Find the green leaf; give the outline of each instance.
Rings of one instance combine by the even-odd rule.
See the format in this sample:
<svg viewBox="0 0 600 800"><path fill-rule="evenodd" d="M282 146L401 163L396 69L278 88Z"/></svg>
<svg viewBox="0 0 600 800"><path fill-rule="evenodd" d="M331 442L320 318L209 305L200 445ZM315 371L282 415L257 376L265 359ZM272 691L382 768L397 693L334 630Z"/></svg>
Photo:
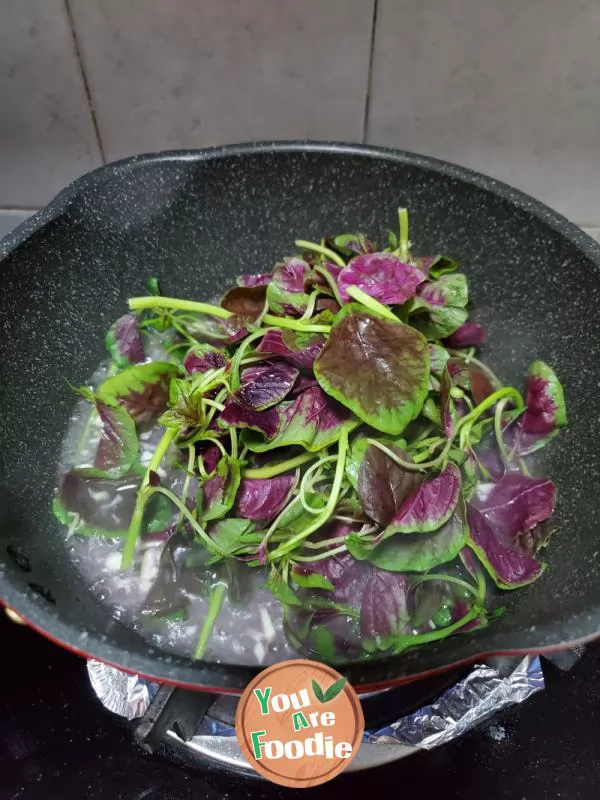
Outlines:
<svg viewBox="0 0 600 800"><path fill-rule="evenodd" d="M394 435L399 435L411 421L418 416L427 395L429 376L429 354L426 340L410 326L380 316L358 304L346 304L337 315L327 342L314 364L315 377L326 392L353 411L360 419L378 430Z"/></svg>
<svg viewBox="0 0 600 800"><path fill-rule="evenodd" d="M434 280L445 274L454 273L458 266L457 262L448 256L438 255L433 258L429 265L428 272L429 278ZM419 267L419 259L416 259L417 263Z"/></svg>
<svg viewBox="0 0 600 800"><path fill-rule="evenodd" d="M268 578L267 585L270 590L284 606L303 606L302 601L296 595L290 586L284 580L282 576L276 569L272 569Z"/></svg>
<svg viewBox="0 0 600 800"><path fill-rule="evenodd" d="M161 294L159 279L154 277L148 279L148 286L149 294L153 296L160 296Z"/></svg>
<svg viewBox="0 0 600 800"><path fill-rule="evenodd" d="M284 401L272 410L278 413L280 420L277 432L272 439L266 439L262 434L246 428L241 435L241 441L253 452L262 452L285 446L300 445L310 452L317 452L337 442L343 430L352 430L360 424L359 420L348 415L347 411L333 402L319 387L315 386L306 390L293 401Z"/></svg>
<svg viewBox="0 0 600 800"><path fill-rule="evenodd" d="M299 586L305 588L314 588L323 589L329 591L333 591L335 588L333 584L320 574L315 572L306 574L299 572L297 568L292 569L291 578L294 583Z"/></svg>
<svg viewBox="0 0 600 800"><path fill-rule="evenodd" d="M349 552L359 560L367 560L379 568L392 572L424 572L456 558L461 549L466 545L468 534L463 512L456 512L439 530L429 534L409 534L392 536L373 548L364 540L352 533L347 537L346 542Z"/></svg>
<svg viewBox="0 0 600 800"><path fill-rule="evenodd" d="M419 290L419 295L409 305L410 323L429 339L440 339L452 335L467 319L468 313L465 307L468 302L468 287L466 277L462 274L444 274L435 282L424 284Z"/></svg>
<svg viewBox="0 0 600 800"><path fill-rule="evenodd" d="M330 630L324 625L314 625L310 631L310 645L311 651L325 663L330 663L336 660L336 652L334 638Z"/></svg>
<svg viewBox="0 0 600 800"><path fill-rule="evenodd" d="M138 424L146 424L153 423L164 410L167 404L170 380L178 374L178 369L176 365L166 362L157 361L144 364L131 366L119 373L106 379L98 388L97 395L101 401L109 404L119 403L125 407Z"/></svg>
<svg viewBox="0 0 600 800"><path fill-rule="evenodd" d="M210 492L205 491L208 480L204 482L200 495L202 505L201 518L205 522L222 518L233 506L241 480L241 462L228 456L223 456L220 460L214 474L209 478L210 484Z"/></svg>
<svg viewBox="0 0 600 800"><path fill-rule="evenodd" d="M324 698L323 702L327 703L332 700L339 695L344 688L347 682L346 678L342 677L336 681L328 687L324 694Z"/></svg>
<svg viewBox="0 0 600 800"><path fill-rule="evenodd" d="M248 547L248 542L243 538L254 530L254 523L249 520L231 517L219 520L210 526L209 534L211 538L219 547L229 555L233 555L240 550Z"/></svg>
<svg viewBox="0 0 600 800"><path fill-rule="evenodd" d="M277 281L273 280L266 286L266 296L270 312L277 315L287 316L304 313L309 302L309 295L302 292L293 292L285 290Z"/></svg>
<svg viewBox="0 0 600 800"><path fill-rule="evenodd" d="M316 698L319 702L324 703L325 701L324 693L319 684L314 678L312 681L312 686L313 692Z"/></svg>

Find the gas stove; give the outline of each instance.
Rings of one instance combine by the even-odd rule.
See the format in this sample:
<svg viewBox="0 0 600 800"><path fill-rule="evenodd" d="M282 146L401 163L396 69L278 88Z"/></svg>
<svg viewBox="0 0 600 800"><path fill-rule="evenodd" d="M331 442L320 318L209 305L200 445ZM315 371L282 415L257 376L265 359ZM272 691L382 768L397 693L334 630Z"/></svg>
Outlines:
<svg viewBox="0 0 600 800"><path fill-rule="evenodd" d="M165 755L194 768L230 771L243 775L256 776L241 754L234 732L235 720L238 698L234 696L192 692L164 685L159 689L143 717L132 724L132 733L136 742L148 752ZM408 715L432 702L471 671L462 668L397 687L360 695L367 730L374 730L394 722L400 716ZM414 748L395 744L383 745L364 742L347 772L356 772L386 765L414 753ZM504 666L507 671L521 659L509 659Z"/></svg>
<svg viewBox="0 0 600 800"><path fill-rule="evenodd" d="M346 773L357 773L385 766L417 753L450 742L501 709L527 700L545 686L540 659L535 657L497 657L488 659L486 664L455 669L401 686L359 695L365 720L365 734L357 755L347 769ZM149 753L164 755L193 768L256 777L240 751L235 734L235 719L239 698L229 695L201 693L149 682L127 674L100 662L88 661L88 672L94 690L107 709L132 719L132 735L135 741ZM580 655L571 651L568 660L573 661Z"/></svg>
<svg viewBox="0 0 600 800"><path fill-rule="evenodd" d="M0 691L0 800L81 800L224 800L276 800L293 796L295 792L252 779L236 767L235 750L227 770L209 753L198 752L195 730L184 746L191 729L179 713L160 731L169 718L160 714L129 722L105 709L91 688L84 661L50 643L27 628L11 623L0 615L4 691ZM385 796L392 786L411 792L418 786L420 795L469 800L483 797L540 800L562 796L573 800L597 798L600 788L600 738L592 733L600 728L600 705L596 688L600 667L600 645L590 645L581 659L562 653L557 663L543 662L546 688L522 704L512 707L447 745L428 751L419 751L381 767L336 778L337 788ZM447 683L426 690L417 683L402 688L408 713L448 688ZM364 700L366 713L375 726L385 724L393 696L390 691ZM235 700L213 697L203 716L221 723L231 722ZM331 785L310 790L314 798L331 797ZM176 697L166 688L161 698ZM174 707L170 701L163 704L170 714ZM399 707L400 697L394 700L394 715ZM224 746L223 762L228 754Z"/></svg>

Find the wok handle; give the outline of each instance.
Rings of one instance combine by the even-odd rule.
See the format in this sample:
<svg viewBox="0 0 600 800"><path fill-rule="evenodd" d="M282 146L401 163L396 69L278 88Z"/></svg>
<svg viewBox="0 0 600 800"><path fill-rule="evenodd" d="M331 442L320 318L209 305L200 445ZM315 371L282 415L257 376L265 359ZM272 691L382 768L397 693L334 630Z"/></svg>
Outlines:
<svg viewBox="0 0 600 800"><path fill-rule="evenodd" d="M167 731L172 730L177 736L185 741L191 739L207 711L218 696L210 693L192 691L167 685L162 685L153 700L144 716L134 731L134 737L138 744L150 753L154 753L164 745Z"/></svg>

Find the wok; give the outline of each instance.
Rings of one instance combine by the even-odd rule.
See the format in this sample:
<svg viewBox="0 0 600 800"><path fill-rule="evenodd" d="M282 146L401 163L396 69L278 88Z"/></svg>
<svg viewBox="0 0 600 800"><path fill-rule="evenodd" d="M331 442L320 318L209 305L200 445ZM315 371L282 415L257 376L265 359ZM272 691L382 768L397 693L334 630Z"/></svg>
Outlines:
<svg viewBox="0 0 600 800"><path fill-rule="evenodd" d="M534 586L505 594L507 612L485 629L451 638L397 656L346 667L345 674L362 690L402 682L492 653L542 652L589 639L600 632L600 400L598 368L600 361L600 247L566 219L525 195L490 178L444 162L398 151L363 146L298 142L251 144L188 152L169 152L135 157L99 169L77 180L0 244L0 389L0 597L34 628L65 647L164 682L239 693L256 671L246 666L197 662L161 651L115 620L85 586L69 559L50 507L60 446L76 401L64 378L84 383L104 356L103 336L110 323L124 311L128 296L144 294L147 277L156 276L182 296L200 299L216 296L241 272L261 272L292 247L294 238L319 239L323 233L361 229L383 242L399 205L409 207L414 252L452 254L469 277L475 318L485 324L490 335L483 356L504 380L520 386L529 363L537 357L551 364L565 386L570 425L551 446L541 451L537 470L552 477L558 485L557 532L548 550L549 569Z"/></svg>

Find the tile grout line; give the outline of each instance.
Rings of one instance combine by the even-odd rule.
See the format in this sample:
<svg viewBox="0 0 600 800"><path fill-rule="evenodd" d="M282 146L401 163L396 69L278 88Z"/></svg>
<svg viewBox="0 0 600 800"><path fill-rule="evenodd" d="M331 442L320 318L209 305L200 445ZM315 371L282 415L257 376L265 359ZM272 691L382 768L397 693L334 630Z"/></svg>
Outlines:
<svg viewBox="0 0 600 800"><path fill-rule="evenodd" d="M81 77L83 82L84 90L86 96L94 130L101 158L103 164L107 163L106 156L100 134L99 126L92 100L90 88L84 66L83 61L76 34L74 20L70 4L70 0L64 0L68 22L73 41L76 56L79 66Z"/></svg>
<svg viewBox="0 0 600 800"><path fill-rule="evenodd" d="M370 110L371 100L372 77L374 57L376 31L378 14L378 0L373 0L373 8L369 58L366 91L365 106L362 130L362 144L366 143L367 137L368 122Z"/></svg>

